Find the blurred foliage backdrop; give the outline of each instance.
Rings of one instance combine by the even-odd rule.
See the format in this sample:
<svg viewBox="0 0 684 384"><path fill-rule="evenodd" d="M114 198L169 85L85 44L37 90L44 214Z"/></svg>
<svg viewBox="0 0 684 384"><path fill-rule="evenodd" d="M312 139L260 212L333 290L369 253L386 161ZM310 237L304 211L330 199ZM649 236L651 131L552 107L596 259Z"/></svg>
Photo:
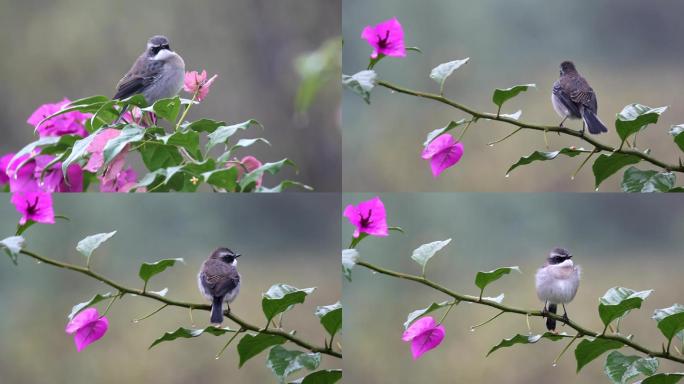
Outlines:
<svg viewBox="0 0 684 384"><path fill-rule="evenodd" d="M639 310L633 310L622 323L623 333L634 333L636 340L656 350L664 339L650 317L653 311L683 301L684 283L681 278L684 261L684 206L677 196L556 194L381 194L386 206L389 224L403 227L407 234L391 233L390 238L368 238L361 243L359 251L363 259L376 265L419 275L421 270L410 258L412 250L424 243L452 238L452 242L432 259L427 268L427 277L461 293L478 294L474 281L477 271L488 271L498 267L519 265L523 273L507 275L487 288L487 296L506 295L504 303L521 308L542 309L534 289L534 275L552 247L563 246L570 250L584 270L577 297L567 308L572 319L595 330L602 329L597 309L598 298L614 285L640 290L656 289ZM576 375L574 354L570 350L555 368L551 363L565 344L547 341L501 349L486 358L488 350L505 338L527 331L525 317L507 314L473 332L468 329L496 314L496 310L466 303L455 306L445 322L446 336L441 346L412 362L409 344L402 342L403 323L410 312L447 299L444 295L411 282L391 278L356 267L352 273L353 282L342 285L346 332L344 336L345 355L355 357L345 360L345 381L352 383L608 383L602 369L605 356L593 362ZM353 227L343 220L343 245L348 246ZM543 319L531 318L533 333L541 333L545 330ZM356 203L373 195L347 195L344 204ZM660 372L681 371L681 367L661 362ZM632 350L621 349L621 353L634 354Z"/></svg>
<svg viewBox="0 0 684 384"><path fill-rule="evenodd" d="M446 96L482 111L496 112L491 97L494 89L535 82L538 88L521 95L504 106L505 114L523 109L522 121L555 125L560 121L550 104L550 90L558 75L560 62L567 59L574 60L579 70L588 80L598 95L600 117L611 131L599 139L616 146L618 138L614 131L615 116L625 105L636 102L651 106L670 106L658 125L639 135L640 148L648 146L656 157L675 163L677 150L667 132L672 124L684 123L684 104L681 38L684 28L680 16L684 11L684 3L671 1L647 2L636 0L575 1L507 0L458 1L448 0L402 1L398 0L343 0L342 25L344 40L343 72L350 75L366 68L371 49L360 37L363 27L397 16L404 27L407 45L423 48L423 54L409 53L405 59L386 58L375 68L382 79L415 89L439 92L439 86L428 77L431 69L442 62L470 57L471 61L447 80ZM545 150L542 134L524 131L491 149L485 144L514 131L510 126L483 121L472 127L465 137L465 155L459 164L434 181L428 163L419 158L427 132L465 116L457 111L435 103L375 89L369 107L355 94L344 91L343 184L347 191L591 191L594 185L591 171L588 167L572 182L570 176L580 162L580 158L540 163L514 171L510 178L503 178L510 165L537 149ZM553 149L580 144L579 140L549 135ZM602 185L604 191L618 190L621 177L615 177ZM573 120L568 126L579 130L581 123Z"/></svg>
<svg viewBox="0 0 684 384"><path fill-rule="evenodd" d="M283 282L299 287L317 287L316 291L285 317L284 327L298 330L298 336L322 345L325 334L313 313L316 306L332 304L341 298L339 267L339 198L325 194L250 196L233 196L230 200L214 195L55 195L55 212L71 217L71 222L60 221L55 225L35 225L26 234L29 248L45 256L82 265L85 258L75 251L76 242L87 235L114 230L119 232L94 253L91 265L95 270L128 286L141 287L142 282L137 276L140 263L182 256L187 263L174 266L151 280L149 289L170 288L167 297L201 304L205 301L197 289L196 276L202 262L217 246L228 246L243 254L238 266L243 278L241 293L231 307L240 316L254 324L265 324L261 306L261 294L273 284ZM272 383L276 379L265 365L265 355L254 358L239 370L235 342L218 361L213 358L228 339L206 335L190 340L184 339L161 344L148 351L149 344L165 332L191 326L187 310L171 307L135 325L131 320L146 315L160 306L154 301L128 296L114 304L109 312L110 328L106 336L78 354L71 336L63 332L72 306L111 289L97 281L74 272L38 264L26 257L20 257L16 268L4 254L0 258L0 336L0 382L17 384L46 382L57 383L93 382L104 383L141 382L190 383ZM18 216L6 195L0 199L0 238L13 234ZM209 312L193 311L196 327L208 326ZM342 363L324 357L321 367L340 368ZM102 312L107 303L98 305Z"/></svg>
<svg viewBox="0 0 684 384"><path fill-rule="evenodd" d="M267 128L262 135L270 140L274 147L256 146L249 151L263 161L275 161L287 156L297 163L301 171L297 180L313 186L319 191L340 191L339 87L330 82L305 113L297 113L295 102L300 82L296 63L299 56L318 49L330 38L340 35L340 1L293 0L285 2L262 0L204 0L200 1L154 0L93 1L67 0L54 1L34 0L22 1L0 0L0 48L3 58L0 62L2 93L0 97L0 119L3 123L0 153L18 150L32 139L32 127L25 122L33 110L43 103L100 94L112 96L117 82L144 49L147 39L154 34L165 34L171 39L172 47L184 57L187 70L206 69L209 74L219 73L208 99L190 112L189 120L205 117L236 123L255 117ZM293 179L289 171L282 177Z"/></svg>

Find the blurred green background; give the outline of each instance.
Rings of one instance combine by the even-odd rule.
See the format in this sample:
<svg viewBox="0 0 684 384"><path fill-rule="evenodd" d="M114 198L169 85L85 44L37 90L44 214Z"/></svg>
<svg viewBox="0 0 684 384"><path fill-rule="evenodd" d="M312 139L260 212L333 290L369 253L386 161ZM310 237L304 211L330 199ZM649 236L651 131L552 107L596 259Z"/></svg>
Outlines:
<svg viewBox="0 0 684 384"><path fill-rule="evenodd" d="M390 238L367 238L358 247L362 259L378 266L420 275L420 267L409 258L413 250L424 243L452 238L452 242L432 259L427 268L427 277L461 293L478 294L474 279L477 271L488 271L499 267L519 265L523 273L508 275L487 287L485 294L490 297L505 293L505 305L541 310L534 288L534 275L552 247L559 246L569 249L583 269L579 291L573 302L567 306L570 318L593 330L602 329L597 310L598 300L610 287L623 286L637 290L656 289L639 310L633 310L622 323L622 332L635 334L635 340L657 351L664 339L650 317L654 310L683 302L684 282L680 276L684 266L684 203L676 196L557 194L395 194L380 195L387 209L388 224L402 226L406 234L391 233ZM410 312L447 299L444 295L415 283L387 277L356 266L352 273L353 282L342 284L346 332L344 337L345 355L355 357L345 360L345 380L351 383L608 383L602 369L605 355L590 364L577 375L574 354L570 350L555 368L551 363L566 343L548 341L502 349L485 358L491 347L518 333L527 334L525 316L506 314L471 333L469 329L496 314L497 310L465 303L455 306L445 321L446 337L441 345L417 361L412 361L409 344L402 342L403 323ZM343 245L349 244L353 227L343 218ZM343 199L345 204L356 203L374 196L347 194ZM545 331L543 319L531 318L534 334ZM682 366L661 362L660 372L681 371ZM633 350L622 348L622 354L635 354ZM572 332L569 328L558 327L560 331Z"/></svg>
<svg viewBox="0 0 684 384"><path fill-rule="evenodd" d="M191 120L207 117L235 124L255 117L267 128L264 132L251 131L247 136L264 135L274 146L257 146L239 154L253 154L263 161L277 161L287 156L296 162L302 172L295 178L321 191L340 191L339 86L328 86L318 94L317 99L303 115L295 109L295 101L300 83L295 58L317 49L329 39L340 35L340 1L295 0L280 2L265 0L197 1L161 0L88 1L74 0L47 1L35 0L24 1L0 0L0 50L3 54L0 69L3 91L0 97L0 119L3 123L3 137L0 141L0 153L15 151L34 139L33 130L25 121L38 105L68 97L72 100L96 94L113 95L115 86L145 47L147 39L154 34L166 34L171 40L172 48L184 57L187 70L206 70L210 74L220 74L206 100L188 114ZM278 177L294 179L290 169Z"/></svg>
<svg viewBox="0 0 684 384"><path fill-rule="evenodd" d="M298 194L224 197L215 195L108 195L55 195L55 212L70 217L70 222L60 221L55 225L34 225L26 234L28 249L63 262L84 265L84 257L75 251L76 242L89 234L118 230L117 234L96 251L92 260L93 269L129 287L143 287L138 275L139 264L166 258L183 257L187 263L174 266L151 280L148 288L154 290L169 288L167 297L184 301L205 303L197 287L196 276L202 262L217 246L227 246L242 253L238 267L243 279L240 295L232 305L234 312L253 324L265 324L260 297L272 284L287 283L301 288L317 287L315 292L285 316L284 328L297 330L300 337L322 346L325 333L313 313L316 306L332 304L341 298L339 268L339 197L327 194ZM218 361L215 356L228 338L203 335L196 339L163 343L148 351L150 344L165 332L191 325L187 309L169 307L150 318L135 324L131 320L144 316L160 306L155 301L127 296L113 305L109 312L110 328L105 337L78 354L71 336L63 332L72 305L89 300L95 293L110 292L110 288L84 275L37 263L22 255L16 268L2 252L0 259L0 335L0 382L5 383L194 383L271 383L277 381L265 364L266 354L255 357L239 370L235 342ZM6 194L0 198L0 238L13 235L18 217ZM209 326L209 312L193 311L196 327ZM342 361L324 356L321 367L341 368ZM103 311L107 301L97 305ZM223 325L235 326L228 319ZM287 343L287 349L298 349Z"/></svg>
<svg viewBox="0 0 684 384"><path fill-rule="evenodd" d="M684 123L684 104L681 38L684 28L680 17L684 10L684 3L669 1L610 0L598 1L487 0L475 1L431 0L420 1L380 0L343 0L342 27L344 39L343 73L352 74L367 68L371 47L359 37L364 27L396 16L403 25L407 46L419 46L423 54L409 53L405 59L387 58L375 68L382 79L410 88L438 92L440 87L428 77L431 69L443 62L470 57L471 61L448 78L446 96L481 111L496 112L491 99L494 88L506 88L517 84L536 83L538 88L520 95L503 106L504 114L523 109L522 121L552 125L561 122L550 104L550 89L558 76L560 61L572 59L597 93L600 117L611 131L598 139L614 146L619 140L614 131L615 116L625 105L636 102L651 106L671 106L657 124L638 136L641 149L651 148L657 158L675 163L679 152L668 133L670 125ZM524 131L491 149L485 144L514 131L509 125L482 121L471 128L464 139L465 155L459 164L434 181L427 162L419 158L423 143L428 132L466 116L458 111L436 103L375 89L369 107L355 94L345 90L343 100L343 186L348 191L592 191L594 179L589 166L573 181L569 178L582 159L560 159L551 163L538 163L514 171L509 179L504 177L507 169L521 157L545 148L542 133ZM552 149L581 144L577 139L549 135ZM620 174L602 185L601 191L614 191L619 189ZM567 125L578 130L581 122L574 121Z"/></svg>

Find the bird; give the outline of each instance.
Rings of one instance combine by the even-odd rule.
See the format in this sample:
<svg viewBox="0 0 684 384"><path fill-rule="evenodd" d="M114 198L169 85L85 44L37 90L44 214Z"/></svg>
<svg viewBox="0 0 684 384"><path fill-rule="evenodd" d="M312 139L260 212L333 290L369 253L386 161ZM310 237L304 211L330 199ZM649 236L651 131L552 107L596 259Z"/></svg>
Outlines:
<svg viewBox="0 0 684 384"><path fill-rule="evenodd" d="M185 64L183 58L171 49L169 39L161 34L149 38L145 51L139 56L130 69L121 79L116 86L116 92L112 99L122 100L137 94L143 94L149 106L158 100L175 96L179 93L183 86L185 73Z"/></svg>
<svg viewBox="0 0 684 384"><path fill-rule="evenodd" d="M584 134L585 124L591 134L600 134L609 130L606 127L599 119L597 115L598 106L595 92L584 78L580 75L571 61L563 61L560 66L560 77L553 85L551 98L554 109L559 116L563 119L559 125L561 128L566 119L583 119L583 125L581 133Z"/></svg>
<svg viewBox="0 0 684 384"><path fill-rule="evenodd" d="M234 301L240 290L241 277L237 269L237 258L242 256L225 247L221 247L216 249L202 264L197 279L200 292L204 295L207 300L211 301L211 315L210 320L212 324L221 324L223 321L223 302L228 303L228 311L230 311L230 303Z"/></svg>
<svg viewBox="0 0 684 384"><path fill-rule="evenodd" d="M565 323L569 322L565 305L573 300L577 292L580 281L581 269L579 265L575 265L571 259L573 256L566 250L562 248L554 248L549 254L545 263L537 272L535 277L536 283L536 292L538 297L544 304L544 308L542 312L545 316L550 313L556 314L558 304L562 305L564 310L563 319ZM546 328L550 331L555 331L556 327L556 320L547 316L546 323Z"/></svg>

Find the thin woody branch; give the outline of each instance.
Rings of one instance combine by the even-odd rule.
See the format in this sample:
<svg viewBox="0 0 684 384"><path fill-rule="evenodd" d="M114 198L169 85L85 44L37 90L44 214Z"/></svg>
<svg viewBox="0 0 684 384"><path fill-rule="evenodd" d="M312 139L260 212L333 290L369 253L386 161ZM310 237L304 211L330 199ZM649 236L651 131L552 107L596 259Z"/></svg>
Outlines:
<svg viewBox="0 0 684 384"><path fill-rule="evenodd" d="M616 148L602 143L593 138L582 133L565 127L553 126L546 126L526 123L521 121L491 113L480 112L462 104L456 102L438 94L416 91L398 86L385 81L379 80L376 85L404 94L436 101L462 111L478 119L484 119L502 122L516 126L522 129L527 129L548 132L554 132L576 137L590 144L596 148L596 152L614 152L634 156L668 171L684 173L684 165L666 163L639 151L631 149Z"/></svg>
<svg viewBox="0 0 684 384"><path fill-rule="evenodd" d="M562 316L550 313L544 314L538 310L528 310L507 306L494 301L484 299L477 296L467 295L457 293L441 285L423 277L416 275L412 275L381 268L364 261L358 260L356 264L378 273L397 278L413 281L426 286L443 293L453 298L458 301L464 301L496 308L504 313L512 313L538 317L550 317L555 319L560 322L564 322L570 327L578 332L578 338L586 336L603 339L617 341L649 356L662 358L684 364L684 359L670 354L667 350L661 351L654 351L628 338L618 335L600 333L581 326L571 320L565 321Z"/></svg>
<svg viewBox="0 0 684 384"><path fill-rule="evenodd" d="M210 311L211 306L206 304L197 304L172 300L162 296L142 290L126 287L95 272L88 268L61 262L53 259L48 258L26 250L21 250L20 253L49 265L74 271L86 275L118 290L122 294L132 294L149 298L157 301L169 306L188 308L192 310L198 309L199 310ZM333 350L331 347L322 347L311 344L285 331L274 329L265 329L249 323L237 316L232 312L225 310L224 315L239 325L242 329L272 335L280 336L301 347L312 352L316 352L339 358L342 358L342 353Z"/></svg>

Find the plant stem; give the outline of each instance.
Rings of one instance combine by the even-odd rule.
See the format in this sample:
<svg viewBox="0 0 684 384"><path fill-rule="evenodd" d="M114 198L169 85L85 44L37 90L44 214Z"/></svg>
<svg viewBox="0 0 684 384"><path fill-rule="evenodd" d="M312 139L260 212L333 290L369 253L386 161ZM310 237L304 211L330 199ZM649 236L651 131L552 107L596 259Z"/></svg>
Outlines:
<svg viewBox="0 0 684 384"><path fill-rule="evenodd" d="M479 324L470 327L471 331L472 331L475 329L485 325L489 323L494 320L506 312L502 310L497 314L491 318Z"/></svg>
<svg viewBox="0 0 684 384"><path fill-rule="evenodd" d="M244 331L243 327L242 329L241 327L239 330L235 332L225 345L223 347L217 354L215 358L218 359L219 359L222 354L232 342L238 335L240 333Z"/></svg>
<svg viewBox="0 0 684 384"><path fill-rule="evenodd" d="M199 304L172 300L167 297L133 288L129 288L87 268L76 265L61 262L35 253L28 250L22 249L20 253L49 265L70 270L86 275L107 285L119 291L121 295L126 294L131 294L151 299L171 306L196 309L206 311L211 311L211 306L207 304ZM342 354L329 348L316 346L285 331L279 330L266 330L247 322L241 318L235 315L232 311L224 310L224 315L246 330L273 335L280 336L293 343L303 348L312 352L317 352L342 359Z"/></svg>
<svg viewBox="0 0 684 384"><path fill-rule="evenodd" d="M176 128L175 126L175 131L178 132L180 128L180 126L185 119L186 116L194 102L199 92L199 86L198 88L193 94L192 98L190 102L186 107L180 118L177 123Z"/></svg>
<svg viewBox="0 0 684 384"><path fill-rule="evenodd" d="M577 338L581 337L579 331L563 349L555 359L554 358L553 365L555 366L558 364L557 363L562 356L569 348L574 342Z"/></svg>
<svg viewBox="0 0 684 384"><path fill-rule="evenodd" d="M449 106L459 110L479 119L479 118L498 121L526 129L541 131L555 132L578 138L590 144L596 148L596 152L615 152L635 156L658 167L662 168L669 171L684 173L684 165L669 164L641 152L637 150L617 148L604 144L587 135L583 135L580 131L576 131L565 127L553 126L546 126L528 123L495 114L476 111L472 108L456 102L437 94L417 91L401 87L385 81L379 80L376 85L395 91L395 92L421 98L429 99Z"/></svg>
<svg viewBox="0 0 684 384"><path fill-rule="evenodd" d="M149 314L137 319L132 320L133 323L136 323L146 319L150 317L159 312L168 306L168 304L163 304L161 307L155 310Z"/></svg>
<svg viewBox="0 0 684 384"><path fill-rule="evenodd" d="M508 306L489 300L481 300L479 297L455 292L435 282L416 275L407 274L382 268L369 263L362 260L358 260L356 265L363 267L381 274L401 279L413 281L433 289L449 296L459 301L463 301L492 307L500 310L504 312L537 317L548 317L553 318L560 322L564 322L571 328L575 329L582 337L586 336L619 342L649 356L662 358L684 364L684 358L677 357L664 352L658 352L650 349L623 336L612 334L608 335L596 332L582 326L571 320L565 321L561 315L549 313L543 313L538 310L530 310Z"/></svg>

